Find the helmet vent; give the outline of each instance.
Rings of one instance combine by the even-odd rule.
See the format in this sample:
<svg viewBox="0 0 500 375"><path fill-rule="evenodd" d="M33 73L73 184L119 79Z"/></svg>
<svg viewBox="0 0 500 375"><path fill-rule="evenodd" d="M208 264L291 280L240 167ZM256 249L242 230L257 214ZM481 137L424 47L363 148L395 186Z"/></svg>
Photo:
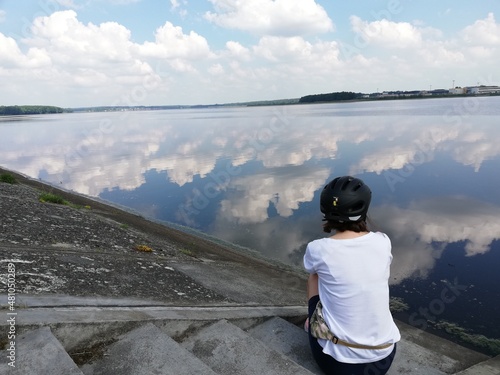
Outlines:
<svg viewBox="0 0 500 375"><path fill-rule="evenodd" d="M354 187L353 191L356 191L362 187L362 184L358 183L360 184L358 184Z"/></svg>
<svg viewBox="0 0 500 375"><path fill-rule="evenodd" d="M350 179L346 179L343 184L341 188L342 191L346 190L348 186L351 181Z"/></svg>

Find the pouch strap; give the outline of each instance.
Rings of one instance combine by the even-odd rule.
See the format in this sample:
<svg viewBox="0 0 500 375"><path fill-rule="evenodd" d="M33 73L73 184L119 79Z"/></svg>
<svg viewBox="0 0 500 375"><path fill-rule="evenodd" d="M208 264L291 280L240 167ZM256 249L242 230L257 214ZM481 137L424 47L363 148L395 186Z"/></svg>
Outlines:
<svg viewBox="0 0 500 375"><path fill-rule="evenodd" d="M318 330L322 333L316 336L313 334L314 337L319 338L325 339L331 341L335 344L353 348L362 349L372 349L370 350L384 349L388 348L393 345L393 343L381 344L382 345L373 346L351 343L340 339L336 336L331 331L327 325L322 313L322 304L319 300L310 322L311 328L317 325L324 327L322 330ZM312 334L315 330L311 329Z"/></svg>
<svg viewBox="0 0 500 375"><path fill-rule="evenodd" d="M359 344L350 343L340 339L338 337L334 336L330 341L331 341L335 344L337 344L353 348L364 349L374 349L372 350L381 349L385 349L393 345L392 343L384 344L376 346L371 346Z"/></svg>

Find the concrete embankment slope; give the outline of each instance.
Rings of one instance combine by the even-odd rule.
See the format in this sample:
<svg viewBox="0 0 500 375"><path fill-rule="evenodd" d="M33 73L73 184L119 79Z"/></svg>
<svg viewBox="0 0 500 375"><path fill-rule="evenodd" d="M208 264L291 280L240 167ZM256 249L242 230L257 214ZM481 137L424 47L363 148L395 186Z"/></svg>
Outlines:
<svg viewBox="0 0 500 375"><path fill-rule="evenodd" d="M2 295L0 314L6 318L0 320L0 374L150 374L302 374L319 373L309 353L307 336L301 327L306 314L304 273L212 241L149 221L137 215L82 196L58 190L35 181L16 176L21 183L13 185L0 183L0 210L1 214L0 257L1 275L5 275L8 264L14 264L16 290L15 303L10 311L5 276L1 280ZM398 322L404 339L398 344L398 354L389 374L453 374L463 370L465 374L498 374L498 361ZM38 201L41 191L59 194L73 205L57 205ZM16 313L14 331L7 318L7 313ZM13 332L15 336L13 348L7 337ZM13 352L15 368L8 356Z"/></svg>
<svg viewBox="0 0 500 375"><path fill-rule="evenodd" d="M270 304L304 304L305 274L284 265L206 238L194 235L148 220L138 215L87 197L60 190L20 176L15 177L22 183L10 185L0 182L0 208L2 224L0 242L4 256L15 255L20 257L17 286L21 294L59 293L76 296L94 296L152 298L182 305L189 304L231 302L249 302ZM45 203L39 200L41 193L54 193L68 201L69 205Z"/></svg>

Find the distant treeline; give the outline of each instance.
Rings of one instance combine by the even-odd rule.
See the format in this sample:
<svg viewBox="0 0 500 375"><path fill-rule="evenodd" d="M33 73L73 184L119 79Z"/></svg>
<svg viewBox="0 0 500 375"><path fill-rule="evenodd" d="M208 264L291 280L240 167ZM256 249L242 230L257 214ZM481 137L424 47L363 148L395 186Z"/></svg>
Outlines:
<svg viewBox="0 0 500 375"><path fill-rule="evenodd" d="M40 114L59 113L66 112L63 108L52 106L30 105L25 105L21 106L0 106L0 115L25 115Z"/></svg>
<svg viewBox="0 0 500 375"><path fill-rule="evenodd" d="M299 101L299 99L295 98L291 99L286 99L270 100L254 101L250 102L238 103L236 104L239 104L247 106L267 106L286 105L297 104Z"/></svg>
<svg viewBox="0 0 500 375"><path fill-rule="evenodd" d="M344 91L340 92L336 92L324 94L308 95L300 98L298 103L328 102L333 101L341 101L354 100L362 98L363 94L361 93L347 92Z"/></svg>

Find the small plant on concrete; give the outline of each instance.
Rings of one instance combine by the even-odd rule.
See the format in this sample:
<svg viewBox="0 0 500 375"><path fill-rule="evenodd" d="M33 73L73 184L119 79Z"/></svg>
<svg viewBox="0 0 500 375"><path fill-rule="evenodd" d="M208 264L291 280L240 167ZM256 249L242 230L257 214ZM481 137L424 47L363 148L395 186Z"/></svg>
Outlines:
<svg viewBox="0 0 500 375"><path fill-rule="evenodd" d="M188 249L182 248L181 247L180 251L182 254L193 257L196 257L195 253L192 251Z"/></svg>
<svg viewBox="0 0 500 375"><path fill-rule="evenodd" d="M152 252L153 250L149 246L143 245L138 245L134 248L138 251L147 252Z"/></svg>
<svg viewBox="0 0 500 375"><path fill-rule="evenodd" d="M39 201L45 203L50 203L67 205L69 203L61 197L57 195L50 193L42 193L39 197Z"/></svg>
<svg viewBox="0 0 500 375"><path fill-rule="evenodd" d="M0 182L2 182L12 184L16 184L17 182L17 181L13 175L8 173L4 173L0 174Z"/></svg>

